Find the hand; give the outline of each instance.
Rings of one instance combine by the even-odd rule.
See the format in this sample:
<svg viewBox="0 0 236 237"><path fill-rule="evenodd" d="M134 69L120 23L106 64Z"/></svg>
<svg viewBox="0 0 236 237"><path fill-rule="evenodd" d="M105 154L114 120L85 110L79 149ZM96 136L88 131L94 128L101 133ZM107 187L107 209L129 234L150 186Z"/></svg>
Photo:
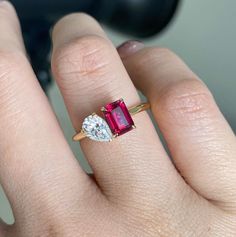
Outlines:
<svg viewBox="0 0 236 237"><path fill-rule="evenodd" d="M74 14L67 16L58 22L53 31L53 46L52 69L62 94L75 130L79 130L85 117L105 104L123 97L129 107L140 102L135 86L142 91L150 101L154 117L168 145L173 162L166 153L147 113L143 112L133 117L137 128L109 143L99 143L86 139L81 142L82 149L94 172L93 179L82 170L67 143L45 95L41 89L26 56L18 21L12 6L6 2L0 2L0 158L0 180L9 199L14 213L15 223L12 227L1 224L0 237L71 237L80 236L123 237L149 237L206 236L223 237L236 236L236 143L235 136L216 105L212 96L206 87L188 67L173 53L166 49L156 48L145 48L141 43L129 42L118 49L120 56L97 22L89 16L82 14Z"/></svg>

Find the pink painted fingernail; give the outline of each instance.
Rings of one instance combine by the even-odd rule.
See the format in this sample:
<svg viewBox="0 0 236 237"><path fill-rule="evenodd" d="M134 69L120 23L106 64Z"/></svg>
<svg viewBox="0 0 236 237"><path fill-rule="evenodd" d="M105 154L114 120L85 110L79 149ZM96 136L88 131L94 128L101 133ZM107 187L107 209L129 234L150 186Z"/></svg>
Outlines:
<svg viewBox="0 0 236 237"><path fill-rule="evenodd" d="M144 48L144 44L142 42L134 40L130 40L128 41L127 41L120 45L117 49L117 50L119 54L122 59L132 55L133 54Z"/></svg>

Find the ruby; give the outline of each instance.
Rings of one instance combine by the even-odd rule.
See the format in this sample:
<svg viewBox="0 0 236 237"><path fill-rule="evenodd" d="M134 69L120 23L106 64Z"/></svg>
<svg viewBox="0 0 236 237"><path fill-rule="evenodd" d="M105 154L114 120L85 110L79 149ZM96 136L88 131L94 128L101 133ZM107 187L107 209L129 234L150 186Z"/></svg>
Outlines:
<svg viewBox="0 0 236 237"><path fill-rule="evenodd" d="M121 99L109 104L104 107L103 111L105 118L105 119L111 130L113 134L118 136L123 134L129 131L134 128L134 123L130 114L127 108L127 107L122 99Z"/></svg>

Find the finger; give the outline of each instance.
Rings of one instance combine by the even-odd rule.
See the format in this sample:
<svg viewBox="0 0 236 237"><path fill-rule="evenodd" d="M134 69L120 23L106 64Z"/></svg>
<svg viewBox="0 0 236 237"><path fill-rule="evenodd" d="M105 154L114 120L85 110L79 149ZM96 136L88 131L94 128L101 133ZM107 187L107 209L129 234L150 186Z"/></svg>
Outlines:
<svg viewBox="0 0 236 237"><path fill-rule="evenodd" d="M124 99L128 107L138 104L140 101L136 90L128 76L115 49L95 20L88 16L83 14L73 14L64 18L55 26L53 34L53 41L54 47L53 51L52 66L55 77L63 96L73 124L76 130L79 131L84 118L104 105L120 98ZM180 181L159 140L156 134L153 126L147 114L144 112L133 117L137 128L109 143L98 143L86 139L81 142L82 148L93 170L96 179L103 191L107 196L122 199L143 196L143 191L144 185L147 192L156 192L157 186L161 195L169 195L161 191L166 190L166 185L174 186L179 185ZM141 194L134 195L135 191Z"/></svg>
<svg viewBox="0 0 236 237"><path fill-rule="evenodd" d="M12 206L16 222L16 226L25 226L27 221L30 229L33 220L39 227L41 222L50 221L45 219L44 215L50 217L51 213L57 214L61 211L67 209L64 213L68 213L68 208L75 202L75 197L79 197L79 193L84 193L84 185L88 186L88 178L79 167L73 155L66 142L46 97L40 87L26 58L18 21L13 7L7 2L0 2L0 32L4 32L0 37L0 122L1 126L0 133L0 179ZM35 218L39 218L36 223ZM77 182L81 182L79 186Z"/></svg>
<svg viewBox="0 0 236 237"><path fill-rule="evenodd" d="M0 236L2 237L7 236L8 230L9 230L9 226L0 218Z"/></svg>
<svg viewBox="0 0 236 237"><path fill-rule="evenodd" d="M236 154L236 147L235 136L219 110L211 94L207 88L187 66L173 53L166 49L152 48L146 48L139 50L135 53L127 51L123 49L120 49L123 61L133 81L138 88L144 92L151 102L153 112L157 122L167 142L176 165L189 184L198 192L208 199L220 202L227 202L228 205L233 204L236 196L236 162L235 158ZM125 47L131 48L135 48L130 41Z"/></svg>

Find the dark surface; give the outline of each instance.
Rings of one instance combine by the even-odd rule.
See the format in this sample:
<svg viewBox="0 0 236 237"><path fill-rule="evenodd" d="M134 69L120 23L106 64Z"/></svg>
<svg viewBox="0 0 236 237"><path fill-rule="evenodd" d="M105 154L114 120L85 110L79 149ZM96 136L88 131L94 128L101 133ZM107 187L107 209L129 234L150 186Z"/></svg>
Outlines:
<svg viewBox="0 0 236 237"><path fill-rule="evenodd" d="M136 37L147 37L157 34L166 27L166 26L171 20L175 12L179 2L179 0L49 0L34 1L30 0L10 0L16 7L21 23L26 46L35 72L42 86L45 91L51 80L49 70L49 61L47 60L50 49L50 38L49 31L56 21L62 16L72 12L85 12L93 16L98 20L120 31Z"/></svg>

